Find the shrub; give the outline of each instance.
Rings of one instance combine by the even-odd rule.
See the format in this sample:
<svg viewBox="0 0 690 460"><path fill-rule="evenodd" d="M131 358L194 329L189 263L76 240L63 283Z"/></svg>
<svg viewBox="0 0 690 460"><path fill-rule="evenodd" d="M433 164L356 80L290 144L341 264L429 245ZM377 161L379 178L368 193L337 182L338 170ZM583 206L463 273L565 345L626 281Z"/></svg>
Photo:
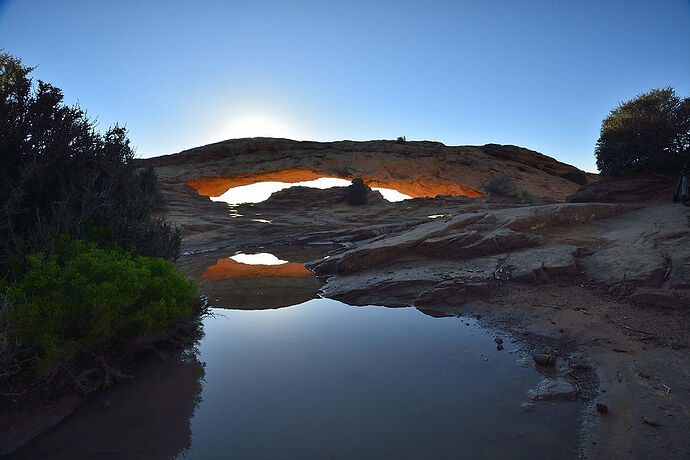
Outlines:
<svg viewBox="0 0 690 460"><path fill-rule="evenodd" d="M64 106L62 90L40 80L35 86L28 74L34 69L22 65L20 60L7 54L0 53L0 177L0 278L7 276L10 258L23 259L28 253L53 252L57 235L66 234L75 239L86 239L94 226L105 230L106 238L128 248L134 245L138 254L175 259L179 250L180 241L179 232L164 222L151 220L151 212L163 203L154 169L138 170L134 164L134 152L130 145L125 128L116 125L103 134L96 132L94 122L78 106Z"/></svg>
<svg viewBox="0 0 690 460"><path fill-rule="evenodd" d="M177 321L194 317L193 306L196 301L196 283L176 272L172 263L163 259L138 256L114 246L106 249L100 248L93 243L77 241L64 243L56 255L37 253L26 257L28 269L22 278L7 287L7 309L0 320L6 322L10 337L34 352L37 358L37 370L40 376L52 375L81 356L100 356L117 345L130 341L159 336L164 329Z"/></svg>
<svg viewBox="0 0 690 460"><path fill-rule="evenodd" d="M615 176L643 172L668 172L680 170L682 164L690 161L690 98L680 99L671 87L662 89L654 89L633 99L619 104L602 122L600 135L596 148L597 166L603 175Z"/></svg>
<svg viewBox="0 0 690 460"><path fill-rule="evenodd" d="M524 190L523 190L519 192L518 192L514 195L515 199L522 203L529 204L534 204L538 202L539 201L537 197L536 197L530 193Z"/></svg>
<svg viewBox="0 0 690 460"><path fill-rule="evenodd" d="M402 144L406 143L406 138L405 136L401 136L396 139L396 141L397 143Z"/></svg>
<svg viewBox="0 0 690 460"><path fill-rule="evenodd" d="M579 185L585 185L588 181L586 174L584 172L577 170L568 171L561 174L560 177L570 181Z"/></svg>
<svg viewBox="0 0 690 460"><path fill-rule="evenodd" d="M481 188L487 192L487 193L499 196L505 196L507 197L515 195L517 191L516 185L514 183L511 179L505 176L499 176L490 179L486 184L482 184Z"/></svg>
<svg viewBox="0 0 690 460"><path fill-rule="evenodd" d="M368 191L368 187L366 186L361 178L355 178L347 189L345 196L345 200L348 204L353 205L363 205L367 203L367 199L366 195Z"/></svg>

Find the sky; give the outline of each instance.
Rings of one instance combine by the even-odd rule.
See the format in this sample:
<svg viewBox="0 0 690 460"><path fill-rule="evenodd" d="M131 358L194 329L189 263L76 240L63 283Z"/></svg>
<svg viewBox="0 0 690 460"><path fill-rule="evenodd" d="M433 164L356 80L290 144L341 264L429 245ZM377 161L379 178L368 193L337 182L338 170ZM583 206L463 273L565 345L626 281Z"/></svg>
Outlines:
<svg viewBox="0 0 690 460"><path fill-rule="evenodd" d="M116 122L126 125L139 157L150 157L236 137L268 136L317 141L382 139L435 140L451 145L513 144L533 149L588 171L596 171L594 150L602 120L617 104L653 88L672 86L681 97L690 96L690 0L472 1L435 2L403 1L186 1L0 0L0 47L22 59L25 65L38 66L32 75L63 89L67 104L79 103L103 130Z"/></svg>

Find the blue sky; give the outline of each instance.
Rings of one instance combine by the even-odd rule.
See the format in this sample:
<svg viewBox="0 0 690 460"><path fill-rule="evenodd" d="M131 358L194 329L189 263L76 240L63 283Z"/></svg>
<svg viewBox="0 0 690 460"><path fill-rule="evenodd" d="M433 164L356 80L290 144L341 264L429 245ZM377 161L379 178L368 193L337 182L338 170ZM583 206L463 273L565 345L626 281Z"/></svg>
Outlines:
<svg viewBox="0 0 690 460"><path fill-rule="evenodd" d="M0 46L38 68L33 75L64 89L67 103L78 103L105 128L115 122L125 123L140 157L155 156L238 136L264 135L318 140L406 138L438 140L449 145L474 145L492 142L526 146L589 171L596 171L593 153L602 118L619 102L655 87L673 86L680 96L690 96L690 0L629 1L536 1L374 2L150 1L0 0Z"/></svg>

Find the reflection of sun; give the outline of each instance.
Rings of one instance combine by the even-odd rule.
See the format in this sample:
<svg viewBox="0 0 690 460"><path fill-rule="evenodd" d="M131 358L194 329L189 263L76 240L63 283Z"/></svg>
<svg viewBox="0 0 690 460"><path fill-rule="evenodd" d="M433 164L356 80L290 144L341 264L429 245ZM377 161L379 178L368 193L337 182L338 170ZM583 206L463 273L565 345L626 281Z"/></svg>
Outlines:
<svg viewBox="0 0 690 460"><path fill-rule="evenodd" d="M260 114L244 114L236 117L227 122L223 128L222 137L227 138L264 137L287 138L293 139L297 138L296 131L293 126L277 117L272 115Z"/></svg>

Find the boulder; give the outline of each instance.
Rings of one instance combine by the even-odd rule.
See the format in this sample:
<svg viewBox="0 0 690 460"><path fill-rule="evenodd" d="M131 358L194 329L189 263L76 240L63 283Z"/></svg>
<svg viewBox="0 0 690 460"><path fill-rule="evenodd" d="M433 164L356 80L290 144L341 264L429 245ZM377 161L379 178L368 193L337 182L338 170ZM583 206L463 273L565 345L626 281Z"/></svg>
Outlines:
<svg viewBox="0 0 690 460"><path fill-rule="evenodd" d="M554 379L544 379L540 381L536 388L527 392L531 400L536 401L538 400L545 401L577 400L578 395L578 391L576 387L561 378Z"/></svg>
<svg viewBox="0 0 690 460"><path fill-rule="evenodd" d="M638 289L629 296L629 300L638 303L658 306L667 307L674 307L689 306L687 305L682 305L682 299L674 294L672 291L665 289Z"/></svg>
<svg viewBox="0 0 690 460"><path fill-rule="evenodd" d="M578 249L572 245L550 245L516 252L509 254L504 263L503 267L509 270L511 274L511 278L519 281L534 282L548 279L549 276L573 276L579 273L573 253Z"/></svg>
<svg viewBox="0 0 690 460"><path fill-rule="evenodd" d="M657 251L639 246L620 245L602 249L580 261L580 266L591 280L608 285L613 285L628 282L636 286L645 286L656 287L660 285L666 273L667 267L667 262L665 257Z"/></svg>

